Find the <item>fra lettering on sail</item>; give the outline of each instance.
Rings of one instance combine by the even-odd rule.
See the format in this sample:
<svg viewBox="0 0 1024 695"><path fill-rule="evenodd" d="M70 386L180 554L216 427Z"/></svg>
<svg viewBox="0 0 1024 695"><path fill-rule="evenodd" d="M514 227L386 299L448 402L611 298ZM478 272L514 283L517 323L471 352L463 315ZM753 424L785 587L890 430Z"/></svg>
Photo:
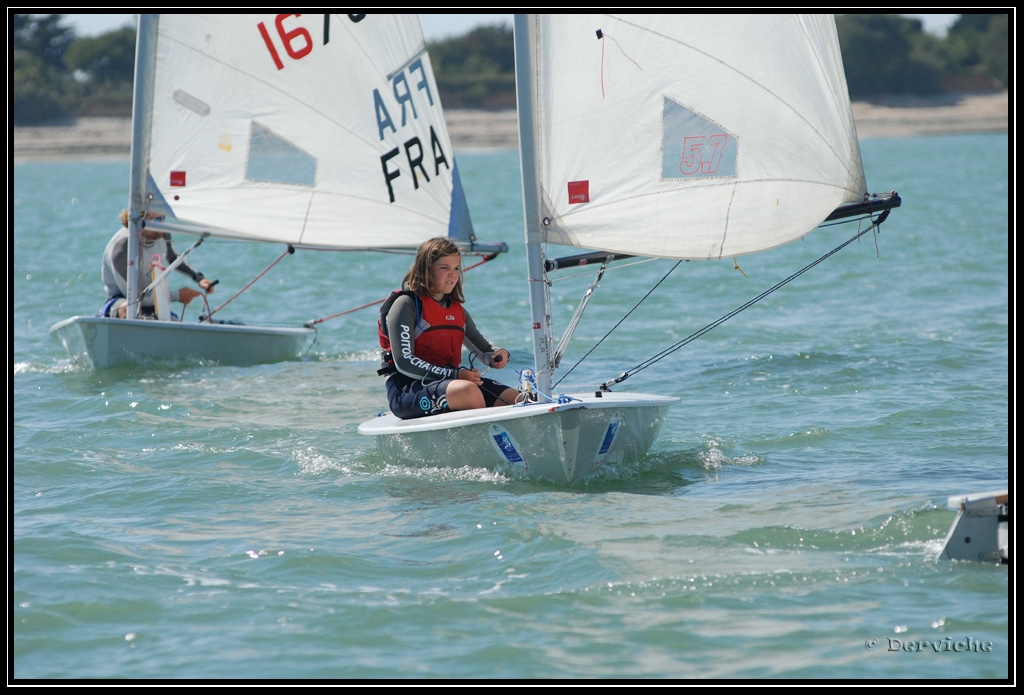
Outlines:
<svg viewBox="0 0 1024 695"><path fill-rule="evenodd" d="M380 140L382 144L388 136L394 137L400 134L399 127L403 130L409 129L420 117L416 107L416 100L426 100L426 105L433 106L434 101L427 72L421 58L417 58L393 77L391 94L384 95L376 88L373 92L374 107ZM419 190L422 177L423 183L429 183L432 178L427 168L432 168L434 177L438 177L442 165L450 170L449 160L432 124L429 128L429 153L419 135L414 134L397 146L381 155L382 170L391 203L396 201L395 188L409 185L406 181L395 182L403 176L403 163L411 178L412 190ZM424 108L424 117L429 117L430 111Z"/></svg>

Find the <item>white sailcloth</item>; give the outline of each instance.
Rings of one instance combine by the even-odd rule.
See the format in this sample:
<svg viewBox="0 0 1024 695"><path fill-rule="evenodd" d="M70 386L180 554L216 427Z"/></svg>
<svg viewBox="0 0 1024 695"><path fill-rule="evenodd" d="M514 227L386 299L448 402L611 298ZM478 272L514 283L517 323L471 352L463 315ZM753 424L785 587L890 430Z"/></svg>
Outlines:
<svg viewBox="0 0 1024 695"><path fill-rule="evenodd" d="M207 231L216 236L250 240L283 242L298 246L349 249L414 247L429 237L447 235L466 240L473 235L434 78L417 15L272 14L243 15L160 14L152 82L147 193L149 212L168 216L156 229Z"/></svg>
<svg viewBox="0 0 1024 695"><path fill-rule="evenodd" d="M833 17L829 15L658 14L652 15L555 15L531 15L534 111L533 126L545 242L637 255L693 259L716 259L761 251L793 241L816 227L840 204L861 200L867 191Z"/></svg>

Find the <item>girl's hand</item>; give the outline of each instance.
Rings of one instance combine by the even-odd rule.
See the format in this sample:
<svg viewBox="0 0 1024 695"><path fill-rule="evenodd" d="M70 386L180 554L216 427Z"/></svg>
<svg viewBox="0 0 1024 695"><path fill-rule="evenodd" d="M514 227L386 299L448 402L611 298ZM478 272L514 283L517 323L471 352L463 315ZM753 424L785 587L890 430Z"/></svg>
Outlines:
<svg viewBox="0 0 1024 695"><path fill-rule="evenodd" d="M187 305L194 299L200 296L200 292L186 287L180 287L178 293L179 301L183 304Z"/></svg>
<svg viewBox="0 0 1024 695"><path fill-rule="evenodd" d="M509 352L503 348L497 348L494 353L491 360L491 367L498 369L504 368L507 365L510 358Z"/></svg>
<svg viewBox="0 0 1024 695"><path fill-rule="evenodd" d="M479 386L483 384L482 379L478 371L474 369L460 368L458 374L458 378L462 380L466 380Z"/></svg>

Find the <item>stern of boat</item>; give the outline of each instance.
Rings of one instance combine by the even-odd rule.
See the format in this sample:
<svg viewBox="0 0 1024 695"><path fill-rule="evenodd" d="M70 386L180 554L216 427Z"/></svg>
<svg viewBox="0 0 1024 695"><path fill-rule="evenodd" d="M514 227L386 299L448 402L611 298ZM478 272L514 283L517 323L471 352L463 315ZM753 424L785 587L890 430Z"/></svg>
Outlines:
<svg viewBox="0 0 1024 695"><path fill-rule="evenodd" d="M1008 490L995 491L950 497L947 505L959 511L946 537L940 557L944 559L963 560L1009 564L1010 556L1008 523L1010 503Z"/></svg>

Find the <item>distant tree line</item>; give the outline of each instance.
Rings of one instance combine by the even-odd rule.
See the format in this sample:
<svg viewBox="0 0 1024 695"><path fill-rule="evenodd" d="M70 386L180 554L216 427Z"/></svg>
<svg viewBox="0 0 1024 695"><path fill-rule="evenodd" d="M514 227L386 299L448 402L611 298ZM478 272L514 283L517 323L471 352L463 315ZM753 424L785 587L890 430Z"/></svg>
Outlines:
<svg viewBox="0 0 1024 695"><path fill-rule="evenodd" d="M921 21L893 14L845 14L836 16L837 29L851 98L861 99L894 94L929 95L949 91L974 91L1009 88L1009 23L1007 14L962 14L951 26L946 37L940 39L924 32Z"/></svg>
<svg viewBox="0 0 1024 695"><path fill-rule="evenodd" d="M515 89L515 69L513 31L511 27L501 24L474 28L463 36L426 43L443 105L450 108L514 108L516 104Z"/></svg>
<svg viewBox="0 0 1024 695"><path fill-rule="evenodd" d="M866 99L882 95L931 95L949 91L972 91L1010 88L1009 60L1010 56L1008 14L962 14L942 39L923 32L922 22L895 14L840 14L836 21L851 98ZM13 120L16 125L49 122L78 115L130 115L136 29L123 28L94 37L78 38L60 14L40 15L14 14L12 59L9 80ZM443 104L451 108L510 108L515 106L513 32L506 24L478 27L461 36L427 43Z"/></svg>
<svg viewBox="0 0 1024 695"><path fill-rule="evenodd" d="M96 37L77 38L72 28L65 24L61 14L38 15L14 14L13 19L13 59L10 65L11 112L15 125L54 121L71 116L88 115L129 115L131 111L136 30L130 27L108 32Z"/></svg>

